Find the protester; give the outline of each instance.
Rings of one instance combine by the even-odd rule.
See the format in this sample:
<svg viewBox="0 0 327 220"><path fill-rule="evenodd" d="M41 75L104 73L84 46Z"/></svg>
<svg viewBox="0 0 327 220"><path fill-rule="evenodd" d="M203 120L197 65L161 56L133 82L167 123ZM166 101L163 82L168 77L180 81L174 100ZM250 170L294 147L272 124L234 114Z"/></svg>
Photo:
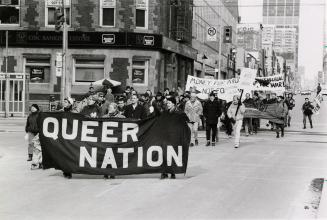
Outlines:
<svg viewBox="0 0 327 220"><path fill-rule="evenodd" d="M308 117L310 124L311 128L313 128L312 120L312 116L313 112L311 111L315 108L314 107L309 100L309 98L305 98L305 102L302 107L303 117L303 129L306 129L306 117Z"/></svg>
<svg viewBox="0 0 327 220"><path fill-rule="evenodd" d="M226 101L223 105L223 114L221 116L220 120L223 124L225 128L225 131L229 138L233 137L232 136L233 128L232 120L229 118L227 113L229 108L232 103L233 102L228 102L227 104Z"/></svg>
<svg viewBox="0 0 327 220"><path fill-rule="evenodd" d="M152 103L152 105L154 108L154 114L157 116L161 114L164 110L164 106L163 97L161 92L158 92L155 97L155 99Z"/></svg>
<svg viewBox="0 0 327 220"><path fill-rule="evenodd" d="M253 104L254 108L259 109L260 109L261 105L262 105L262 101L261 101L257 92L254 92L253 97ZM260 126L260 119L258 118L252 118L252 123L253 133L257 135L258 129Z"/></svg>
<svg viewBox="0 0 327 220"><path fill-rule="evenodd" d="M317 95L320 93L322 89L320 83L318 83L317 90Z"/></svg>
<svg viewBox="0 0 327 220"><path fill-rule="evenodd" d="M245 107L243 103L240 100L239 96L237 95L236 94L233 98L233 101L228 110L227 114L230 119L231 119L234 126L235 143L234 147L237 148L239 147L240 143L240 134L242 127L243 119L245 111Z"/></svg>
<svg viewBox="0 0 327 220"><path fill-rule="evenodd" d="M118 102L118 110L121 115L124 115L126 107L126 105L124 97L119 97Z"/></svg>
<svg viewBox="0 0 327 220"><path fill-rule="evenodd" d="M273 104L277 103L277 94L275 93L271 93L271 98L267 101L268 102L264 104ZM273 122L269 121L270 127L271 125L271 130L273 131L275 129L274 124Z"/></svg>
<svg viewBox="0 0 327 220"><path fill-rule="evenodd" d="M295 101L293 97L293 94L291 93L289 93L285 101L286 104L288 108L287 121L287 122L286 126L290 127L291 126L292 112L292 111L295 106Z"/></svg>
<svg viewBox="0 0 327 220"><path fill-rule="evenodd" d="M282 96L278 96L277 99L278 106L276 110L278 115L281 115L282 120L286 120L285 119L287 116L288 110L287 106L284 101L284 97ZM280 137L279 134L280 132L278 131L281 131L281 137L285 137L284 136L284 129L285 125L283 124L275 124L276 132L276 138L278 138Z"/></svg>
<svg viewBox="0 0 327 220"><path fill-rule="evenodd" d="M131 95L131 104L127 105L125 111L124 116L127 118L139 119L143 119L147 117L146 112L146 111L143 106L138 103L139 101L138 96L136 94L132 94L134 95Z"/></svg>
<svg viewBox="0 0 327 220"><path fill-rule="evenodd" d="M72 98L68 97L66 97L65 99L64 97L63 104L63 108L60 110L58 111L71 112L73 111L73 107L74 101Z"/></svg>
<svg viewBox="0 0 327 220"><path fill-rule="evenodd" d="M162 95L166 96L170 95L170 91L169 88L165 88L164 90L164 94Z"/></svg>
<svg viewBox="0 0 327 220"><path fill-rule="evenodd" d="M43 167L42 164L42 150L39 138L39 134L38 134L32 139L33 151L33 156L32 160L31 169L37 169L35 168L41 169Z"/></svg>
<svg viewBox="0 0 327 220"><path fill-rule="evenodd" d="M105 101L109 103L111 103L115 101L114 95L112 93L112 89L109 87L107 90L107 92L105 96Z"/></svg>
<svg viewBox="0 0 327 220"><path fill-rule="evenodd" d="M28 142L28 157L27 161L32 161L33 155L33 139L37 134L39 132L38 127L37 120L40 110L38 105L36 104L32 104L30 110L31 111L27 119L25 129L26 135Z"/></svg>
<svg viewBox="0 0 327 220"><path fill-rule="evenodd" d="M207 141L206 146L210 146L210 135L211 137L211 145L215 147L217 133L217 129L218 119L221 115L222 114L221 110L221 106L219 104L217 99L215 99L215 95L212 91L209 96L209 100L205 102L203 109L203 114L205 119L206 129L206 139Z"/></svg>
<svg viewBox="0 0 327 220"><path fill-rule="evenodd" d="M191 95L190 99L185 105L185 110L184 110L189 119L189 126L191 130L191 140L194 139L194 144L192 140L190 146L198 145L198 131L199 123L201 123L201 119L200 117L202 114L203 110L202 105L196 96L196 93L191 93Z"/></svg>
<svg viewBox="0 0 327 220"><path fill-rule="evenodd" d="M249 136L250 133L252 135L253 130L252 123L252 118L244 118L243 121L244 126L245 130L245 135L248 136ZM246 93L246 97L244 101L243 102L244 106L247 108L253 108L254 106L254 102L252 98L251 97L250 93Z"/></svg>
<svg viewBox="0 0 327 220"><path fill-rule="evenodd" d="M182 99L181 99L179 104L178 107L180 110L184 112L185 110L185 105L190 99L190 94L185 92L185 94L184 94Z"/></svg>
<svg viewBox="0 0 327 220"><path fill-rule="evenodd" d="M92 95L87 98L87 106L84 107L80 113L87 117L96 118L100 117L102 116L102 112L100 108L96 103L97 99L96 95Z"/></svg>

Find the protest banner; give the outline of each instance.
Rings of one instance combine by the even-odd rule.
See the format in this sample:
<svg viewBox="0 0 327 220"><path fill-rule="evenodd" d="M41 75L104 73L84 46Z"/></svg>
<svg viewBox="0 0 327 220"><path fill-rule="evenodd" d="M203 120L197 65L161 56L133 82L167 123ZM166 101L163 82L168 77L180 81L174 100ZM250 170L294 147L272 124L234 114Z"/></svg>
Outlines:
<svg viewBox="0 0 327 220"><path fill-rule="evenodd" d="M283 110L279 105L278 103L273 103L275 104L269 104L258 106L258 108L247 108L245 109L244 118L255 118L266 119L274 123L279 124L284 124L284 119Z"/></svg>
<svg viewBox="0 0 327 220"><path fill-rule="evenodd" d="M230 79L226 80L222 80L208 79L196 77L188 75L186 86L186 91L195 91L200 99L208 99L209 94L212 92L217 93L219 99L226 100L227 102L232 101L234 95L239 95L240 93L238 86L239 79L235 78Z"/></svg>
<svg viewBox="0 0 327 220"><path fill-rule="evenodd" d="M277 75L265 77L256 77L253 85L253 89L251 90L262 91L285 91L285 86L283 74L279 74Z"/></svg>
<svg viewBox="0 0 327 220"><path fill-rule="evenodd" d="M43 162L44 169L53 168L72 173L102 175L119 175L153 173L185 173L187 167L190 138L190 130L187 124L187 116L182 114L171 114L165 113L158 117L141 120L114 118L101 118L97 119L87 118L80 114L74 113L58 112L54 113L44 112L39 115L38 123L40 132L39 136L42 148Z"/></svg>
<svg viewBox="0 0 327 220"><path fill-rule="evenodd" d="M246 90L250 90L254 88L253 87L255 80L257 72L257 70L248 68L244 68L240 70L242 71L241 72L238 87L240 89Z"/></svg>
<svg viewBox="0 0 327 220"><path fill-rule="evenodd" d="M312 111L313 113L318 115L319 113L319 109L320 111L321 104L323 100L323 96L320 92L315 98L312 103L312 104L314 107L314 109Z"/></svg>

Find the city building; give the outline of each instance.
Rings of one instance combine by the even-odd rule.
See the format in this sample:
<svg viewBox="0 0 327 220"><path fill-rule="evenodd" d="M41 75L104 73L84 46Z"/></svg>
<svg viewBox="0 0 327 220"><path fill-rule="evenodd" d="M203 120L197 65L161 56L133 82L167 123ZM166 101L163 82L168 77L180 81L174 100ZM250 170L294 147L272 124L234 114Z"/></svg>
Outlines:
<svg viewBox="0 0 327 220"><path fill-rule="evenodd" d="M238 24L237 27L237 46L243 48L248 51L260 51L262 48L262 31L260 27L260 24Z"/></svg>
<svg viewBox="0 0 327 220"><path fill-rule="evenodd" d="M224 1L218 0L193 0L193 22L192 43L192 47L198 51L198 56L194 63L194 67L195 75L201 77L210 77L222 79L230 78L234 77L236 72L235 65L235 58L236 38L237 32L236 32L238 20L238 10L233 9L232 11L224 5ZM230 26L232 29L232 38L231 43L228 43L220 42L223 36L223 31L225 26ZM214 28L216 32L216 39L212 41L208 41L207 37L208 29L210 27ZM221 55L220 62L221 70L219 75L217 71L219 68L219 51L221 45ZM238 1L234 1L233 5L237 5Z"/></svg>
<svg viewBox="0 0 327 220"><path fill-rule="evenodd" d="M197 51L192 46L192 19L193 13L192 0L169 1L151 0L65 0L65 9L67 17L68 32L66 58L65 94L78 98L87 92L91 83L104 78L109 78L121 82L120 92L127 86L131 86L141 93L150 88L154 93L167 87L171 88L184 88L187 76L193 73L194 62L197 58ZM61 71L57 67L62 50L62 31L55 31L56 12L62 5L62 0L48 0L44 1L30 0L9 0L0 2L0 61L1 71L5 72L6 40L6 30L8 30L9 37L8 62L7 72L26 73L30 74L30 81L26 90L29 94L29 99L34 102L48 100L50 94L59 99L62 86Z"/></svg>
<svg viewBox="0 0 327 220"><path fill-rule="evenodd" d="M289 66L291 72L292 72L296 75L298 71L298 54L299 32L299 20L300 4L300 0L263 0L263 42L271 40L273 41L273 48L277 55L282 56L286 61L286 65Z"/></svg>

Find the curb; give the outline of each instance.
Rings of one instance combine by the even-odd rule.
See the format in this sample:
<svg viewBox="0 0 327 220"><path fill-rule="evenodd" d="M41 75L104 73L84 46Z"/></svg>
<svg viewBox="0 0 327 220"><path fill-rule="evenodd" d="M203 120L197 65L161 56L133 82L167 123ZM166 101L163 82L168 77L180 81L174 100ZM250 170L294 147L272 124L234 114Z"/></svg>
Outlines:
<svg viewBox="0 0 327 220"><path fill-rule="evenodd" d="M319 208L317 216L318 219L327 219L327 179L325 177L324 181L324 184L322 190L321 198L319 206Z"/></svg>

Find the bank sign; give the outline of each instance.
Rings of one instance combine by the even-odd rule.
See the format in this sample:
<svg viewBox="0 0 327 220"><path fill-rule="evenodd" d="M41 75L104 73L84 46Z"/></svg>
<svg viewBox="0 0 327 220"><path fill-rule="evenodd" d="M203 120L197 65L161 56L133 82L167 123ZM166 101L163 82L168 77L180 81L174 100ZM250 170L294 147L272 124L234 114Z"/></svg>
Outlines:
<svg viewBox="0 0 327 220"><path fill-rule="evenodd" d="M162 49L162 35L154 34L137 33L125 32L85 32L70 31L68 34L68 48L96 48L119 47L125 47L156 49ZM21 31L13 30L9 32L9 40L8 44L12 47L62 47L62 33L58 32L50 31ZM5 31L0 31L0 46L5 46L6 39L5 36Z"/></svg>

